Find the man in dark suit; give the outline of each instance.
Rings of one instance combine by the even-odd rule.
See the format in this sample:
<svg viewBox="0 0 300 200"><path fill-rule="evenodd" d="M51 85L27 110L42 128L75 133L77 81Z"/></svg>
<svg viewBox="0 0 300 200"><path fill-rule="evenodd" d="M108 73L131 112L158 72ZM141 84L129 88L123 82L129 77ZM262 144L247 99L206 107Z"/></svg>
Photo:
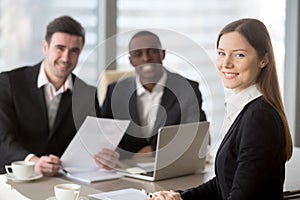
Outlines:
<svg viewBox="0 0 300 200"><path fill-rule="evenodd" d="M119 150L122 158L152 155L153 150L155 150L158 130L162 126L207 120L205 113L202 109L202 98L198 87L198 83L187 79L177 74L167 71L162 64L166 51L162 49L160 40L156 34L148 31L142 31L135 34L131 39L129 45L130 62L135 69L137 75L109 85L107 91L106 97L103 104L101 113L103 117L119 119L124 119L131 120L130 125L121 141L119 145Z"/></svg>
<svg viewBox="0 0 300 200"><path fill-rule="evenodd" d="M62 16L55 19L48 24L45 39L43 46L44 60L34 66L28 66L5 72L0 74L0 169L0 173L4 173L4 166L16 160L25 160L35 162L35 171L51 176L57 173L61 165L60 157L74 136L87 115L98 116L100 111L95 88L86 84L72 73L77 64L79 56L84 45L85 39L85 32L82 26L72 18L68 16ZM112 168L118 159L118 153L108 149L104 149L94 156L95 161L100 167L107 168Z"/></svg>

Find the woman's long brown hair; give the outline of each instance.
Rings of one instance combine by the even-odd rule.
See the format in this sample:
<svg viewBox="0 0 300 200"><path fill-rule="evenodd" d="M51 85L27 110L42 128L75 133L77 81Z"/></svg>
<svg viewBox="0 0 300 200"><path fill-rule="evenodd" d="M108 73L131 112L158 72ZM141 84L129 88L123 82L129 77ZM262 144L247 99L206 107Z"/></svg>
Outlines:
<svg viewBox="0 0 300 200"><path fill-rule="evenodd" d="M279 114L282 120L285 132L286 152L286 159L289 160L292 155L293 146L290 131L288 124L280 91L279 83L276 68L276 64L272 45L270 37L267 29L263 23L257 19L253 19L245 18L233 22L224 27L221 31L218 37L217 44L217 48L219 45L219 41L222 35L226 33L233 32L238 32L246 38L250 45L255 48L259 59L263 59L265 55L268 56L268 64L263 68L258 76L256 84L257 84L258 88L263 95L263 97Z"/></svg>

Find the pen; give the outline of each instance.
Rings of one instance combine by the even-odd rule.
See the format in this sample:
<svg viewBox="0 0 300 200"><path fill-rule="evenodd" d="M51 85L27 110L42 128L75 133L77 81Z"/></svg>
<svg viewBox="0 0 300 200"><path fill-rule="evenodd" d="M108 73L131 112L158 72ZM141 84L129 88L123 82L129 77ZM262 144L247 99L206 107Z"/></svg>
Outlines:
<svg viewBox="0 0 300 200"><path fill-rule="evenodd" d="M66 170L62 167L60 169L62 173L66 176L71 176L71 174Z"/></svg>
<svg viewBox="0 0 300 200"><path fill-rule="evenodd" d="M143 189L141 190L145 195L146 193L147 198L152 198L152 193L147 192Z"/></svg>

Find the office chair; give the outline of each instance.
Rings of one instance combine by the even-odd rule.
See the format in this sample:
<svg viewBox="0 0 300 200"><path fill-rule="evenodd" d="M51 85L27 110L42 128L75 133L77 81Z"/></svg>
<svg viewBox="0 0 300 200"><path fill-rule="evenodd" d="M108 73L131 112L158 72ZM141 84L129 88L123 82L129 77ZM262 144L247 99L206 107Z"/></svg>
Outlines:
<svg viewBox="0 0 300 200"><path fill-rule="evenodd" d="M98 87L98 95L100 95L100 105L102 105L106 95L107 88L109 84L119 80L127 78L135 75L135 71L127 71L109 70L105 70L101 75Z"/></svg>

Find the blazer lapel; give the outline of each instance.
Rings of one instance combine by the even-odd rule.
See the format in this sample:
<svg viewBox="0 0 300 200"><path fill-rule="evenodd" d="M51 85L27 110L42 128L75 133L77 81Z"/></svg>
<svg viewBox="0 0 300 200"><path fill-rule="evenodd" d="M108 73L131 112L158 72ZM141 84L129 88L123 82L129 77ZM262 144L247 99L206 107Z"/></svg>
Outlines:
<svg viewBox="0 0 300 200"><path fill-rule="evenodd" d="M137 109L137 96L136 91L135 91L130 98L129 103L130 118L137 124L140 125L140 120Z"/></svg>
<svg viewBox="0 0 300 200"><path fill-rule="evenodd" d="M175 103L177 99L175 95L172 92L173 89L175 91L174 85L175 87L176 83L174 83L174 78L173 80L172 74L167 71L168 76L161 100L161 106L158 110L157 115L153 129L154 133L155 131L156 133L153 134L157 134L157 131L159 128L165 125L168 119L167 120L168 113L171 109L172 107Z"/></svg>
<svg viewBox="0 0 300 200"><path fill-rule="evenodd" d="M165 108L166 111L169 111L174 104L176 100L176 98L174 94L173 94L167 86L166 88L165 86L164 91L161 101L161 105L164 109Z"/></svg>
<svg viewBox="0 0 300 200"><path fill-rule="evenodd" d="M52 129L50 133L50 137L54 132L55 134L56 130L60 124L61 123L63 123L64 116L69 112L70 112L71 107L72 103L72 92L69 90L67 90L67 91L63 93L61 99L57 112L54 124Z"/></svg>
<svg viewBox="0 0 300 200"><path fill-rule="evenodd" d="M177 90L177 85L176 80L173 75L173 74L167 71L167 78L165 87L163 93L161 101L161 105L166 109L166 111L170 110L170 109L177 99L175 95L171 92Z"/></svg>
<svg viewBox="0 0 300 200"><path fill-rule="evenodd" d="M225 143L233 133L241 118L243 111L242 111L235 120L234 122L229 129L225 135L218 149L217 154L218 154L220 150Z"/></svg>
<svg viewBox="0 0 300 200"><path fill-rule="evenodd" d="M30 95L34 97L34 100L36 100L36 102L37 109L39 109L39 111L35 111L41 114L41 118L43 122L46 121L46 123L39 124L41 125L39 126L43 126L43 124L46 124L48 130L47 133L48 135L49 133L48 114L45 97L43 87L39 88L37 86L38 79L38 75L40 70L41 62L30 68L33 70L31 74L28 73L25 75L29 77L28 80L32 80L30 84L32 89L30 92L32 93Z"/></svg>
<svg viewBox="0 0 300 200"><path fill-rule="evenodd" d="M49 121L48 117L48 113L46 104L46 100L45 99L43 87L41 88L39 88L36 94L36 96L37 104L35 105L40 105L40 108L41 118L45 119L47 126L48 131L47 134L49 134L49 125L48 121Z"/></svg>
<svg viewBox="0 0 300 200"><path fill-rule="evenodd" d="M159 129L162 125L163 127L165 123L166 125L168 113L171 109L172 105L173 105L175 100L176 100L174 96L168 88L164 88L164 93L161 100L161 107L158 109L156 118L153 130L155 131Z"/></svg>

